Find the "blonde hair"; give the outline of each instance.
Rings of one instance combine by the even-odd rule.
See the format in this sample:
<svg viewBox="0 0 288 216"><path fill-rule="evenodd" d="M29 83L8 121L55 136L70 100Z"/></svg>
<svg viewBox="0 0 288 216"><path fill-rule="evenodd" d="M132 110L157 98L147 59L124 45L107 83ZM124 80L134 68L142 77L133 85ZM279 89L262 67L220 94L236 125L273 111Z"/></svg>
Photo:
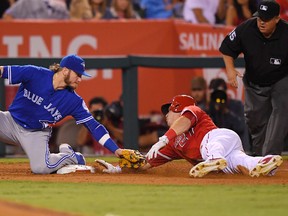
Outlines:
<svg viewBox="0 0 288 216"><path fill-rule="evenodd" d="M55 63L51 65L50 64L49 69L55 73L56 73L62 70L62 68L61 68L59 63Z"/></svg>
<svg viewBox="0 0 288 216"><path fill-rule="evenodd" d="M91 7L88 1L89 0L72 0L70 6L70 18L73 19L91 19L93 17Z"/></svg>

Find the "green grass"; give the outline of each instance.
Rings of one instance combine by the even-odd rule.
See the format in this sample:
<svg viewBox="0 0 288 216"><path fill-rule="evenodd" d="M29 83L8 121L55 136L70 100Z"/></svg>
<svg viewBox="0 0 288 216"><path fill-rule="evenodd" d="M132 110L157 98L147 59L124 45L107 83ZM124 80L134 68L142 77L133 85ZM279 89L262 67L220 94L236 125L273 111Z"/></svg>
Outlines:
<svg viewBox="0 0 288 216"><path fill-rule="evenodd" d="M58 183L50 182L10 181L0 180L0 199L2 199L65 212L75 213L86 216L139 216L143 215L160 216L184 216L188 215L197 216L246 216L287 215L288 185L192 185L188 186L170 185L145 185L111 184L87 183ZM0 163L5 163L25 163L29 161L25 158L1 158ZM112 162L118 161L115 157L103 157L102 159ZM93 162L95 158L88 158L88 163Z"/></svg>
<svg viewBox="0 0 288 216"><path fill-rule="evenodd" d="M83 215L96 215L103 216L107 215L128 216L143 215L172 216L189 215L202 216L207 215L236 216L251 215L255 216L276 215L287 215L288 185L259 185L236 186L214 185L180 186L134 185L83 183L54 183L48 182L4 181L0 181L0 198L4 199L60 211L77 213Z"/></svg>
<svg viewBox="0 0 288 216"><path fill-rule="evenodd" d="M0 164L3 163L25 163L29 162L28 158L26 157L16 158L12 157L10 158L0 158ZM117 162L118 160L119 159L113 156L101 157L96 156L94 157L85 157L85 158L88 164L89 163L93 163L96 158L98 159L102 159L108 162Z"/></svg>

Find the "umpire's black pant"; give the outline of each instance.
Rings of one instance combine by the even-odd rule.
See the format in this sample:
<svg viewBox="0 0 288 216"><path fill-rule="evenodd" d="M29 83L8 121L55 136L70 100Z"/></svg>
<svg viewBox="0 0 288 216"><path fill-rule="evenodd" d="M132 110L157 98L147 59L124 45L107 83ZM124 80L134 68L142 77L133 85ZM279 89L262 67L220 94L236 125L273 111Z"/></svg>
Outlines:
<svg viewBox="0 0 288 216"><path fill-rule="evenodd" d="M246 122L249 128L252 140L252 146L253 154L257 155L280 154L282 153L284 146L284 140L288 133L288 75L276 83L271 86L267 87L261 87L250 82L244 79L243 80L245 88L245 100L244 109Z"/></svg>

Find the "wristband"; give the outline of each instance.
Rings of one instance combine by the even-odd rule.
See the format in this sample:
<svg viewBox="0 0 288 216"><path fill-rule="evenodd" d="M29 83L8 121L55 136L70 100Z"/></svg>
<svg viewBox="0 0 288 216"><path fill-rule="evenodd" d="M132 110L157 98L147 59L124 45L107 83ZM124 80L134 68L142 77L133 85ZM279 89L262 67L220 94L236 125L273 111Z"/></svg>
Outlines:
<svg viewBox="0 0 288 216"><path fill-rule="evenodd" d="M169 140L166 135L162 135L164 136L159 137L159 141L163 142L166 146L169 142Z"/></svg>
<svg viewBox="0 0 288 216"><path fill-rule="evenodd" d="M110 138L104 143L104 147L111 151L111 152L115 153L116 150L119 149L119 148L115 142Z"/></svg>
<svg viewBox="0 0 288 216"><path fill-rule="evenodd" d="M169 140L170 140L174 139L177 135L175 131L171 128L164 134L168 139Z"/></svg>

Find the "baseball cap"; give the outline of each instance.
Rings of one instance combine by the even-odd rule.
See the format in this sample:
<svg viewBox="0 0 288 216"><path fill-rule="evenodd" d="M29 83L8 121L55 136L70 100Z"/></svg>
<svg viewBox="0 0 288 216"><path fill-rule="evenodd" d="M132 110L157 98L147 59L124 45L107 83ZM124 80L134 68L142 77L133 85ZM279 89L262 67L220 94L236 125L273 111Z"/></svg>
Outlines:
<svg viewBox="0 0 288 216"><path fill-rule="evenodd" d="M60 63L60 67L65 67L71 70L72 70L78 74L83 75L89 77L91 77L92 76L85 72L85 64L84 60L80 57L74 54L70 55L68 55L62 58L62 59Z"/></svg>
<svg viewBox="0 0 288 216"><path fill-rule="evenodd" d="M177 113L177 112L181 112L185 107L193 105L196 105L196 102L194 98L188 95L176 95L172 100L172 102L164 104L161 106L161 110L164 115L166 115L170 110Z"/></svg>
<svg viewBox="0 0 288 216"><path fill-rule="evenodd" d="M257 8L257 12L256 12L252 15L260 18L260 19L264 21L268 21L277 16L280 14L280 5L274 0L264 0L260 1Z"/></svg>

